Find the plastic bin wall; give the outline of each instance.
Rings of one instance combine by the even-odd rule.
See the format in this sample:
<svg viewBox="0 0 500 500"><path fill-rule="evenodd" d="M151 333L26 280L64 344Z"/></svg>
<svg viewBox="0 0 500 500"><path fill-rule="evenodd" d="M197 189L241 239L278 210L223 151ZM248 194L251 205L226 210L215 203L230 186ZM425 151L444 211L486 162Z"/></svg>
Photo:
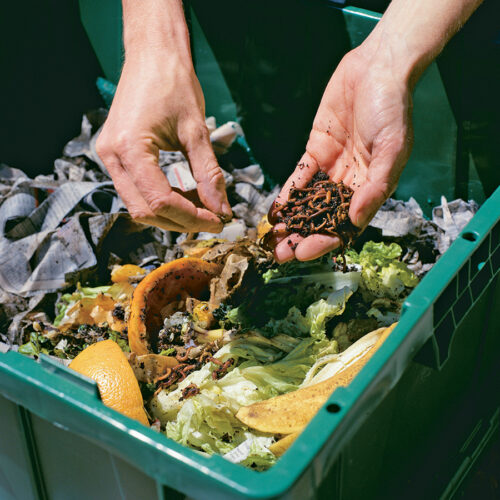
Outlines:
<svg viewBox="0 0 500 500"><path fill-rule="evenodd" d="M487 201L456 242L410 296L398 327L348 388L338 389L277 465L265 473L257 473L230 463L217 456L206 458L109 409L100 402L94 385L85 384L73 373L46 360L39 364L16 353L0 354L0 499L181 498L186 494L193 498L365 498L369 491L371 496L426 497L450 496L498 426L499 388L492 371L497 369L500 350L499 325L494 306L500 303L500 292L497 285L500 256L500 189ZM447 173L435 195L453 191L453 122L446 119L430 129L419 121L435 114L435 98L447 105L436 69L427 73L429 92L416 95L415 126L434 134L443 134L445 155L428 140L424 158L438 158ZM337 25L343 18L350 45L359 43L376 21L377 15L353 9L333 10ZM113 15L108 18L99 13L100 36L119 33L117 2L104 3ZM219 95L226 118L237 109L219 70ZM119 68L117 43L107 66L91 29L87 28L108 77ZM100 1L82 0L82 17L88 27L90 8L100 7ZM204 46L199 34L194 42L199 62ZM211 79L218 70L212 60L210 69ZM436 173L434 167L426 173L431 180ZM113 31L105 31L108 20ZM409 181L402 179L403 189Z"/></svg>

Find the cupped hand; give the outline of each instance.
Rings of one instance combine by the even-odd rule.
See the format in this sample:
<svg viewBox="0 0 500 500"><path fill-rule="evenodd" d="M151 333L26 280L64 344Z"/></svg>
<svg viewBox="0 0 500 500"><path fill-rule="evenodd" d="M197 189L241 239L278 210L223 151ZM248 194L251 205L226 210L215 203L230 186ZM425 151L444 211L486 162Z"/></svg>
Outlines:
<svg viewBox="0 0 500 500"><path fill-rule="evenodd" d="M224 179L211 146L209 135L205 122L205 111L203 94L191 64L175 58L144 54L136 58L130 58L126 60L114 100L107 119L96 145L97 151L133 219L139 222L181 232L205 231L218 232L222 229L221 218L231 217L231 209L226 196ZM196 206L180 193L173 190L158 163L160 150L182 150L190 164L194 178L197 182L197 191L203 207Z"/></svg>
<svg viewBox="0 0 500 500"><path fill-rule="evenodd" d="M412 140L411 117L411 95L407 80L399 76L396 70L391 67L390 56L379 62L360 47L347 54L339 64L328 84L318 109L304 154L277 198L276 203L286 202L291 187L305 187L320 169L336 182L342 181L354 190L349 213L352 224L363 230L379 208L394 191L403 168L410 154ZM314 259L338 247L341 243L340 237L324 235L312 235L304 238L297 233L278 236L274 256L279 263L296 258L303 261ZM284 224L272 228L279 235L284 228Z"/></svg>

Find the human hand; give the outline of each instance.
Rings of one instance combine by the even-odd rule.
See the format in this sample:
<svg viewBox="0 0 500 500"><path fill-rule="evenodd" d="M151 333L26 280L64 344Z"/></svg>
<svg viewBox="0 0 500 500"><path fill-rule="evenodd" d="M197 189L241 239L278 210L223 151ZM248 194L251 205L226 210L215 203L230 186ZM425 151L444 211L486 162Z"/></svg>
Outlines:
<svg viewBox="0 0 500 500"><path fill-rule="evenodd" d="M392 67L390 55L373 54L365 47L361 46L347 54L339 64L327 86L316 115L305 152L293 173L283 187L275 203L281 204L286 201L291 187L305 187L317 171L322 170L335 182L342 181L354 190L349 212L350 219L357 228L364 229L379 208L395 189L402 170L409 156L412 142L411 113L411 98L408 75ZM312 235L305 238L297 234L281 234L285 224L277 224L272 230L281 235L276 237L275 257L278 262L283 262L296 258L303 261L314 259L340 246L342 240L337 236Z"/></svg>
<svg viewBox="0 0 500 500"><path fill-rule="evenodd" d="M149 50L127 57L111 109L97 142L96 148L132 218L138 222L155 225L164 229L185 232L206 231L219 233L223 226L218 214L224 218L231 216L231 209L226 196L224 179L211 146L209 134L205 122L205 106L201 88L189 58L166 56L163 51ZM158 164L159 150L182 150L190 164L197 186L197 193L204 207L198 207L180 193L173 190Z"/></svg>

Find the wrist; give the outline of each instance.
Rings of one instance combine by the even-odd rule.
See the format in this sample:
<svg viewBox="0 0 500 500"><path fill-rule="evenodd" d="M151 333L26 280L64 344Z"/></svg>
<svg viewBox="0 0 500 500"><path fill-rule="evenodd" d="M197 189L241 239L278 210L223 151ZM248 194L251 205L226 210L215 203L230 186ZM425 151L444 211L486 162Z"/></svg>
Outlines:
<svg viewBox="0 0 500 500"><path fill-rule="evenodd" d="M382 30L374 30L361 45L357 49L365 60L367 67L376 71L384 71L389 72L398 83L412 89L427 65L425 59L421 54L408 44L408 40L403 36L398 33L392 33Z"/></svg>
<svg viewBox="0 0 500 500"><path fill-rule="evenodd" d="M433 60L424 52L419 50L411 44L409 40L399 33L393 33L382 30L376 31L375 29L357 49L365 60L368 68L380 71L388 71L397 82L408 87L412 90L427 66Z"/></svg>
<svg viewBox="0 0 500 500"><path fill-rule="evenodd" d="M165 57L166 53L177 56L180 60L191 60L189 34L185 20L181 0L144 0L140 2L136 0L123 0L123 39L125 51L125 58L141 59L146 58L151 59Z"/></svg>
<svg viewBox="0 0 500 500"><path fill-rule="evenodd" d="M174 49L169 49L148 47L148 50L138 50L135 48L125 53L124 63L122 73L127 72L137 75L144 75L157 76L161 78L167 76L180 78L183 76L189 77L195 74L194 67L191 58L182 53L180 53Z"/></svg>

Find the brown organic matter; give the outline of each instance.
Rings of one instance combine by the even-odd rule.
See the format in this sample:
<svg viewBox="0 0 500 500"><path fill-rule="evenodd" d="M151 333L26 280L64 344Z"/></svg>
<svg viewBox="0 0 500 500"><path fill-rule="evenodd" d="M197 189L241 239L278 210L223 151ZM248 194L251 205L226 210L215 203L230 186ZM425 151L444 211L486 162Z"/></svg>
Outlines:
<svg viewBox="0 0 500 500"><path fill-rule="evenodd" d="M270 222L274 224L284 223L286 228L282 234L297 233L304 237L314 234L322 234L340 237L344 246L349 245L357 233L357 229L351 222L348 215L350 204L353 194L353 190L341 181L337 183L330 180L325 173L319 171L305 188L291 187L287 201L282 204L274 203L268 216ZM272 236L277 236L275 231L271 231Z"/></svg>

